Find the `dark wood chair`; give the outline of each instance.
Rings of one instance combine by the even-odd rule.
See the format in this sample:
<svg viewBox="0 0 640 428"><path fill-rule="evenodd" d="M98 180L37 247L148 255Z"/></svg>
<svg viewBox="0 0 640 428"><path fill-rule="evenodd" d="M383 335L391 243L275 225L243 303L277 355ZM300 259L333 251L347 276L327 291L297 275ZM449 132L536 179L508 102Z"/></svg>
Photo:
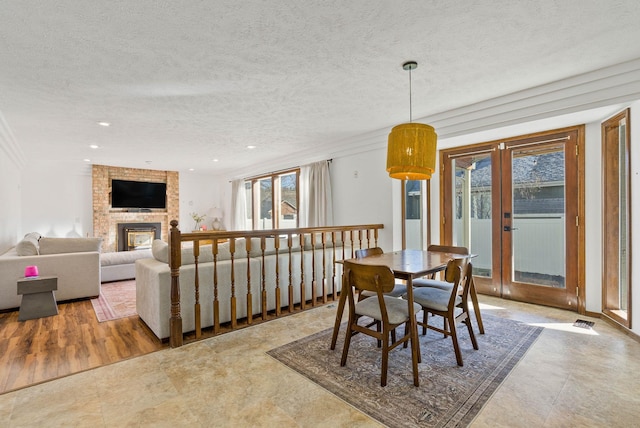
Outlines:
<svg viewBox="0 0 640 428"><path fill-rule="evenodd" d="M359 259L367 257L372 256L383 254L383 250L379 247L371 247L373 248L361 249L355 251L355 256ZM406 292L406 285L401 283L396 283L392 291L384 294L391 296L399 298L403 296ZM359 300L362 300L363 298L370 297L375 295L375 293L370 291L364 291L359 294Z"/></svg>
<svg viewBox="0 0 640 428"><path fill-rule="evenodd" d="M393 297L385 294L391 292L396 284L393 272L389 267L381 265L364 265L353 262L344 261L343 292L347 292L347 303L349 317L341 361L341 366L345 366L352 337L359 333L365 334L382 342L381 387L387 384L387 373L389 352L401 344L411 343L411 328L415 329L416 321L410 322L409 313L409 305L406 300ZM412 360L414 385L419 387L418 372L419 356L412 346ZM396 341L391 340L391 335L395 328L406 323L405 335ZM356 292L369 291L375 293L375 296L358 301L354 298L354 289ZM363 317L375 320L376 328L372 328L371 324L359 326L358 321ZM420 305L414 303L414 314L420 310Z"/></svg>
<svg viewBox="0 0 640 428"><path fill-rule="evenodd" d="M433 275L429 278L423 278L413 280L413 287L433 287L445 290L451 290L452 286L449 282L437 279ZM469 293L472 303L476 320L480 335L485 333L477 295L473 281L473 277L471 276L470 281L471 281ZM465 255L470 253L466 247L456 246L430 245L427 250ZM464 275L467 272L463 272ZM462 278L464 281L466 278Z"/></svg>
<svg viewBox="0 0 640 428"><path fill-rule="evenodd" d="M331 350L334 350L336 345L337 339L344 310L344 300L341 295L338 305L330 347ZM368 248L356 250L355 253L356 258L360 259L366 257L383 254L382 248L378 247L371 247L373 248ZM406 293L406 285L397 283L388 295L399 298ZM359 301L366 297L371 297L376 294L372 292L364 291L358 294L358 301ZM395 342L395 330L392 335ZM340 292L344 294L344 290Z"/></svg>
<svg viewBox="0 0 640 428"><path fill-rule="evenodd" d="M419 325L423 326L423 334L425 334L428 328L451 337L458 365L463 367L463 361L458 341L457 330L457 324L464 323L469 333L474 349L479 349L472 327L468 309L468 295L472 277L471 273L472 265L466 257L451 259L447 264L444 280L452 286L448 290L434 287L423 287L415 288L413 294L414 302L420 305L423 311L423 322L418 321ZM443 317L443 329L428 323L428 314Z"/></svg>

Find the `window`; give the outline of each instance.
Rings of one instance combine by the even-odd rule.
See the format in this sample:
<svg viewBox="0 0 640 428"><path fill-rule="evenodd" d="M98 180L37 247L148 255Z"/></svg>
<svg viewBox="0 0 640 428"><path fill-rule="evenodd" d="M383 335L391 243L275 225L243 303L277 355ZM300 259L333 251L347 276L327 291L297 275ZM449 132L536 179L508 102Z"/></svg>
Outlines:
<svg viewBox="0 0 640 428"><path fill-rule="evenodd" d="M247 223L248 229L259 230L293 228L298 228L299 186L299 171L297 169L254 178L246 181L247 209Z"/></svg>

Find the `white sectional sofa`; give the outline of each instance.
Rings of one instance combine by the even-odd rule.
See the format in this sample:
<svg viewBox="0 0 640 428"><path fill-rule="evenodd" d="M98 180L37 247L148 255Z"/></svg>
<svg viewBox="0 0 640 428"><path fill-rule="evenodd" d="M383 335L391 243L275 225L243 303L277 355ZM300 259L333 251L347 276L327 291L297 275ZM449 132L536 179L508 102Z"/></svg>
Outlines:
<svg viewBox="0 0 640 428"><path fill-rule="evenodd" d="M301 260L304 256L304 279L305 301L312 298L312 272L315 273L317 297L322 295L322 282L324 276L328 293L332 292L333 270L333 243L325 244L324 259L322 247L317 242L313 251L308 236L301 256L299 241L293 244L290 264L287 238L280 239L279 253L277 259L273 238L267 238L264 261L264 285L267 292L267 308L272 311L275 307L276 270L276 258L278 261L278 281L281 291L281 307L289 305L289 284L291 279L294 303L300 303ZM156 239L151 250L155 258L136 260L136 304L138 314L159 339L169 338L171 276L168 262L168 244ZM251 238L251 251L247 257L245 239L237 239L233 263L235 296L237 300L237 318L246 317L247 285L249 275L252 298L252 311L254 315L261 312L261 301L263 261L259 238ZM195 297L194 288L195 268L192 248L183 248L180 276L181 313L183 332L194 331L194 309ZM211 245L200 247L199 266L200 296L202 327L213 326L213 305L214 291L213 282L214 266ZM220 245L217 264L219 312L220 323L231 321L230 299L231 295L231 255L228 242ZM342 244L338 242L336 259L342 259ZM335 281L336 290L340 291L340 278L336 272ZM311 268L315 252L315 270ZM291 263L291 276L288 270Z"/></svg>
<svg viewBox="0 0 640 428"><path fill-rule="evenodd" d="M126 280L135 278L135 261L144 258L152 258L152 253L150 249L141 249L143 250L111 252L102 253L100 258L101 264L101 281L104 283L108 282Z"/></svg>
<svg viewBox="0 0 640 428"><path fill-rule="evenodd" d="M40 276L56 276L58 289L54 292L57 301L97 297L100 293L100 258L101 238L51 238L41 237L36 233L30 233L13 248L0 256L0 310L14 309L20 306L22 296L17 294L17 283L18 279L24 278L25 266L37 266Z"/></svg>

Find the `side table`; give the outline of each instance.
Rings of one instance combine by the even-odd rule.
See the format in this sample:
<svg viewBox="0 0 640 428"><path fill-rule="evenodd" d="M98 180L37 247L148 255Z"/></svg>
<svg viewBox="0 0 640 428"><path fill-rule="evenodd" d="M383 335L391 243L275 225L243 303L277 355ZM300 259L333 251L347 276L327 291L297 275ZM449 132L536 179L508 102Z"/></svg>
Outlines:
<svg viewBox="0 0 640 428"><path fill-rule="evenodd" d="M40 276L31 278L25 278L17 280L17 294L22 296L18 320L22 321L44 317L52 316L58 314L58 309L54 294L57 289L57 277L50 277Z"/></svg>

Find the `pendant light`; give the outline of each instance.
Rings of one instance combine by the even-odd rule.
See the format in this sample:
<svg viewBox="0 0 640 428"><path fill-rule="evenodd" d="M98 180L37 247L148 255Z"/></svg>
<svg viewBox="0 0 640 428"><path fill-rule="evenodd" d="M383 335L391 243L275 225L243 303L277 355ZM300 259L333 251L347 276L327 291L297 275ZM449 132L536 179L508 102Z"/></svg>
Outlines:
<svg viewBox="0 0 640 428"><path fill-rule="evenodd" d="M398 125L393 127L388 137L387 165L386 169L391 178L406 180L428 180L435 171L436 157L437 135L434 128L428 125L412 122L411 88L411 71L417 68L417 64L414 60L403 64L403 69L409 71L409 84L410 94L409 98L410 116L410 122Z"/></svg>

